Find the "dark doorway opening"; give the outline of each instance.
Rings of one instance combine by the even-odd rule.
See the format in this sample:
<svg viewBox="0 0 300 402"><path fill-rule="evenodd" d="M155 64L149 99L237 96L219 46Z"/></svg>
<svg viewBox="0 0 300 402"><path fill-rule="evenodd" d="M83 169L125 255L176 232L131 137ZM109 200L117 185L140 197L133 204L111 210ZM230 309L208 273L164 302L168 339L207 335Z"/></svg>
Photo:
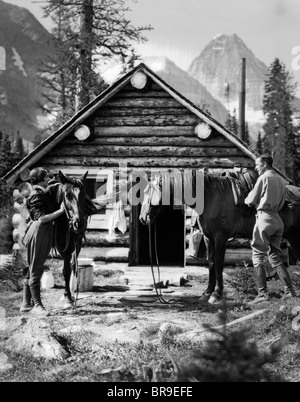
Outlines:
<svg viewBox="0 0 300 402"><path fill-rule="evenodd" d="M156 231L154 225L151 226L151 238L153 265L156 266L155 251L155 243L154 239L156 234L157 255L159 266L185 266L185 212L184 208L174 209L173 206L164 206L156 219ZM132 214L132 221L130 233L130 258L129 265L151 265L149 250L149 230L148 226L142 225L139 220L140 205L133 207Z"/></svg>

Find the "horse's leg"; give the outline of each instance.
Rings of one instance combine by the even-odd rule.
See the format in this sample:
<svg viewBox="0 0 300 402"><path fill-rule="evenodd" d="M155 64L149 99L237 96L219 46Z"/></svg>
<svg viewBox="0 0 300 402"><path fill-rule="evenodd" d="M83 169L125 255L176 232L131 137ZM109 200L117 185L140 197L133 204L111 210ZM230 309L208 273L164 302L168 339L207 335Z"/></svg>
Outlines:
<svg viewBox="0 0 300 402"><path fill-rule="evenodd" d="M214 263L213 254L214 256L214 242L209 240L208 238L204 236L204 240L206 245L207 252L207 256L209 272L209 276L208 285L206 289L203 293L200 298L200 301L205 301L209 300L210 297L214 291L216 284L216 279Z"/></svg>
<svg viewBox="0 0 300 402"><path fill-rule="evenodd" d="M214 291L210 297L208 301L211 304L215 304L219 302L222 298L223 292L223 271L225 255L226 247L228 239L223 236L220 236L215 239L214 256L214 263L216 283L216 287Z"/></svg>
<svg viewBox="0 0 300 402"><path fill-rule="evenodd" d="M67 253L64 257L63 275L65 280L64 302L64 308L74 307L73 306L73 299L70 291L70 287L71 267L71 255Z"/></svg>

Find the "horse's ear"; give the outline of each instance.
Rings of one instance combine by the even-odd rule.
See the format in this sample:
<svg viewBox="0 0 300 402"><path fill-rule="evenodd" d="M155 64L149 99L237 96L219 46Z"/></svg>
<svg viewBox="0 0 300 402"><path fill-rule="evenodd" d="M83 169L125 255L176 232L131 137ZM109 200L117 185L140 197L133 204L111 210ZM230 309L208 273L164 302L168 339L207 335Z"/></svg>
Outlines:
<svg viewBox="0 0 300 402"><path fill-rule="evenodd" d="M84 184L87 176L88 175L88 171L85 171L87 172L78 179Z"/></svg>
<svg viewBox="0 0 300 402"><path fill-rule="evenodd" d="M68 182L68 178L60 171L58 173L59 179L62 184L64 184Z"/></svg>

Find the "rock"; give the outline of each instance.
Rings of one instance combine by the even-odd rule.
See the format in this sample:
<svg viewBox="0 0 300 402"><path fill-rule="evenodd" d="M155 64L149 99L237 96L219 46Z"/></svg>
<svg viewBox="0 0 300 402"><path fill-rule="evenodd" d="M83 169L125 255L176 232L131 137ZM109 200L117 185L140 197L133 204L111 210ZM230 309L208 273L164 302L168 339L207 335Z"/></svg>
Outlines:
<svg viewBox="0 0 300 402"><path fill-rule="evenodd" d="M36 358L40 358L40 357L51 360L53 359L58 360L66 359L70 354L64 349L51 329L50 325L45 321L41 321L38 319L28 319L25 322L22 316L19 322L17 321L11 325L10 330L14 329L13 334L2 344L6 349L21 353L27 352Z"/></svg>
<svg viewBox="0 0 300 402"><path fill-rule="evenodd" d="M125 317L125 313L121 312L118 312L114 313L109 313L106 315L108 323L115 323L121 321L123 321Z"/></svg>
<svg viewBox="0 0 300 402"><path fill-rule="evenodd" d="M0 355L0 371L8 370L12 368L13 368L13 366L12 364L8 362L8 358L5 354L1 352Z"/></svg>
<svg viewBox="0 0 300 402"><path fill-rule="evenodd" d="M83 329L83 327L79 325L75 325L64 328L58 331L58 335L64 335L72 333L77 333L82 331Z"/></svg>

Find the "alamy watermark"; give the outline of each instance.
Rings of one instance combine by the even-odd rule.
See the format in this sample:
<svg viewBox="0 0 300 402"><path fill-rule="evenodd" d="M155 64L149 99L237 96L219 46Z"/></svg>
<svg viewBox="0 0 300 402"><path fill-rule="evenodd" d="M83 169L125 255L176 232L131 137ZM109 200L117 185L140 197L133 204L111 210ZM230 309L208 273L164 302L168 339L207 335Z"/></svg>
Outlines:
<svg viewBox="0 0 300 402"><path fill-rule="evenodd" d="M4 48L5 47L0 46L0 71L5 71L6 69L6 52Z"/></svg>
<svg viewBox="0 0 300 402"><path fill-rule="evenodd" d="M293 70L297 71L300 70L300 46L296 46L292 48L292 55L296 55L295 56L292 60L291 66Z"/></svg>
<svg viewBox="0 0 300 402"><path fill-rule="evenodd" d="M126 162L121 162L118 169L114 171L114 189L110 192L105 183L97 189L95 201L101 203L101 202L116 203L117 199L121 200L123 205L131 204L133 206L143 203L146 195L153 205L169 205L180 206L185 205L190 206L194 205L196 208L201 206L203 202L203 190L201 184L204 173L198 170L186 169L181 170L177 169L166 170L152 169L147 172L141 169L128 168ZM100 169L95 181L102 182L103 174Z"/></svg>

